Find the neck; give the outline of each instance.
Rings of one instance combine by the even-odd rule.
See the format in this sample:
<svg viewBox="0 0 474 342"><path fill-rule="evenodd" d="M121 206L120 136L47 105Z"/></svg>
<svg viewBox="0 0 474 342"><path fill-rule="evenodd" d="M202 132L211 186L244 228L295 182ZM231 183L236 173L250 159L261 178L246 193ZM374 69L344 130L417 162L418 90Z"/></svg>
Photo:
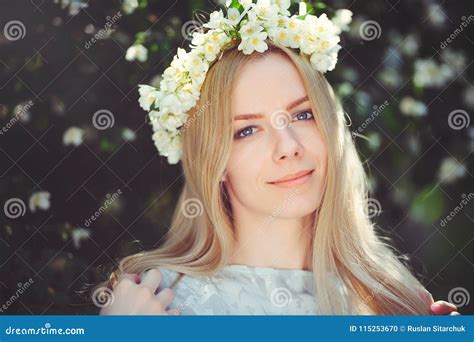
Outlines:
<svg viewBox="0 0 474 342"><path fill-rule="evenodd" d="M234 230L235 234L234 247L228 264L241 264L258 267L268 267L288 269L312 270L311 257L312 231L314 219L313 214L297 219L286 219L279 217L271 217L254 214L253 216L247 212L245 215L234 215Z"/></svg>

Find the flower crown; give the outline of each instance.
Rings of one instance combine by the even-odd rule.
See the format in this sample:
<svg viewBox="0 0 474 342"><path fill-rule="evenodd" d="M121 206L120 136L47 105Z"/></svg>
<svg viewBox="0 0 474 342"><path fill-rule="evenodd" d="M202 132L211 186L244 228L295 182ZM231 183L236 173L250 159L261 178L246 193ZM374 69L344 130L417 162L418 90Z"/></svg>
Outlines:
<svg viewBox="0 0 474 342"><path fill-rule="evenodd" d="M268 49L266 38L285 47L297 49L302 53L310 56L311 65L316 70L323 73L335 69L338 51L342 48L339 44L341 30L346 30L353 14L348 10L339 10L339 20L330 21L324 13L318 17L307 12L307 5L303 2L299 2L299 14L290 16L289 8L292 0L259 0L255 3L251 0L227 0L225 5L227 12L225 17L222 10L212 12L208 23L202 25L210 30L206 32L196 32L192 33L191 52L186 52L183 48L178 48L171 64L164 72L160 84L160 89L146 85L139 85L139 104L148 114L154 132L152 137L160 155L167 157L168 163L177 164L181 158L182 152L181 129L187 120L187 113L197 102L200 96L200 90L210 66L222 53L226 48L239 44L237 49L248 56L255 51L262 53Z"/></svg>

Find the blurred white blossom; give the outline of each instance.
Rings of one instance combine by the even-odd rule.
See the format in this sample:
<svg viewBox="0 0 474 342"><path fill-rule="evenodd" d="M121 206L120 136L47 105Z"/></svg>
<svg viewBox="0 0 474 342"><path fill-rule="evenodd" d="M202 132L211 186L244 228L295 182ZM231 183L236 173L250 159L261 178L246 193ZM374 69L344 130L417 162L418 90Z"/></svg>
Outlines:
<svg viewBox="0 0 474 342"><path fill-rule="evenodd" d="M444 25L446 21L446 15L441 5L435 4L429 4L427 9L427 13L428 19L431 24L436 27L440 27Z"/></svg>
<svg viewBox="0 0 474 342"><path fill-rule="evenodd" d="M79 13L80 9L87 8L88 6L87 2L82 0L54 0L55 3L59 3L61 4L61 8L64 9L68 6L69 14L69 15L73 16Z"/></svg>
<svg viewBox="0 0 474 342"><path fill-rule="evenodd" d="M50 198L51 194L49 192L45 191L40 191L32 194L29 199L29 208L31 212L35 212L38 209L44 210L48 210L50 207Z"/></svg>
<svg viewBox="0 0 474 342"><path fill-rule="evenodd" d="M132 141L136 139L136 135L134 131L128 128L125 128L122 132L122 138L127 141Z"/></svg>
<svg viewBox="0 0 474 342"><path fill-rule="evenodd" d="M440 167L438 171L437 177L440 182L447 184L451 183L458 179L462 177L466 174L466 170L463 164L458 162L457 160L451 157L445 157L442 161Z"/></svg>
<svg viewBox="0 0 474 342"><path fill-rule="evenodd" d="M65 131L65 132L63 136L63 143L65 146L70 145L78 146L79 145L83 142L84 130L80 128L74 126L69 128Z"/></svg>
<svg viewBox="0 0 474 342"><path fill-rule="evenodd" d="M400 49L403 54L409 56L414 56L418 54L419 49L420 45L418 36L414 34L409 34L403 41L400 46Z"/></svg>
<svg viewBox="0 0 474 342"><path fill-rule="evenodd" d="M426 115L427 113L427 107L423 102L415 100L415 99L409 96L405 96L400 102L399 107L402 113L408 116L413 116L417 117Z"/></svg>
<svg viewBox="0 0 474 342"><path fill-rule="evenodd" d="M379 78L382 83L387 86L393 89L397 88L401 85L402 81L402 78L399 72L392 68L384 68L378 75Z"/></svg>
<svg viewBox="0 0 474 342"><path fill-rule="evenodd" d="M337 9L334 16L331 20L336 27L336 33L339 34L343 31L349 31L349 24L351 23L353 14L351 10L345 9Z"/></svg>
<svg viewBox="0 0 474 342"><path fill-rule="evenodd" d="M130 14L134 12L139 6L138 0L124 0L122 5L122 9L126 14Z"/></svg>
<svg viewBox="0 0 474 342"><path fill-rule="evenodd" d="M455 51L450 49L445 49L441 54L442 59L451 67L456 71L459 72L463 69L466 64L467 60L467 59L464 53L459 51Z"/></svg>
<svg viewBox="0 0 474 342"><path fill-rule="evenodd" d="M141 44L138 44L131 46L127 49L125 59L129 61L133 61L136 60L140 62L145 62L147 59L148 55L148 51L146 47Z"/></svg>
<svg viewBox="0 0 474 342"><path fill-rule="evenodd" d="M85 240L89 238L91 234L89 230L82 228L75 228L72 232L72 240L75 248L78 249L79 249L82 241Z"/></svg>
<svg viewBox="0 0 474 342"><path fill-rule="evenodd" d="M431 58L430 60L424 59L420 59L415 62L414 66L415 72L414 78L413 80L416 86L423 87L440 87L446 84L454 75L453 69L446 64L439 64Z"/></svg>
<svg viewBox="0 0 474 342"><path fill-rule="evenodd" d="M469 86L464 90L463 95L463 100L465 104L472 108L474 108L474 87Z"/></svg>

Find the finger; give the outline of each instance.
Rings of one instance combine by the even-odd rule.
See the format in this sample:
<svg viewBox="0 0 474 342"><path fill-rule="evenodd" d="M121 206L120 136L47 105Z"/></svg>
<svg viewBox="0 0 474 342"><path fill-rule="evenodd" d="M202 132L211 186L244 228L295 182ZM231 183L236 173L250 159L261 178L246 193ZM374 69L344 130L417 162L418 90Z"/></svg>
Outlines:
<svg viewBox="0 0 474 342"><path fill-rule="evenodd" d="M438 301L434 303L433 303L430 308L432 312L436 315L445 315L457 310L457 307L453 304L443 301Z"/></svg>
<svg viewBox="0 0 474 342"><path fill-rule="evenodd" d="M159 286L162 280L162 276L161 272L157 269L151 269L144 273L141 277L141 279L140 286L147 287L153 292L151 293L155 293Z"/></svg>
<svg viewBox="0 0 474 342"><path fill-rule="evenodd" d="M124 273L120 275L118 279L118 283L122 283L126 280L131 282L132 283L136 283L135 276L132 274L128 273Z"/></svg>
<svg viewBox="0 0 474 342"><path fill-rule="evenodd" d="M174 296L173 290L169 288L164 288L157 294L156 298L165 308L170 305Z"/></svg>

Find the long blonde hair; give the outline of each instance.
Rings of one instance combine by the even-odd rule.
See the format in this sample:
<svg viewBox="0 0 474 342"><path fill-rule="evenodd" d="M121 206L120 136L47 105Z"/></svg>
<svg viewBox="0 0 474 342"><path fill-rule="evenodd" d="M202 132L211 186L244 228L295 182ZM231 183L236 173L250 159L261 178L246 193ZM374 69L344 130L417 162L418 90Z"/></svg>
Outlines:
<svg viewBox="0 0 474 342"><path fill-rule="evenodd" d="M295 65L301 76L315 116L317 125L327 145L328 163L324 194L313 225L312 262L316 298L320 314L429 314L429 305L419 292L425 289L392 249L376 235L374 223L368 218L368 184L366 174L347 126L344 113L333 92L332 88L323 75L312 68L307 56L269 41L269 48L265 53L273 52L285 54ZM197 104L189 113L189 123L182 129L183 145L182 164L185 180L169 229L161 247L124 257L105 284L113 289L121 273L140 273L151 268L162 267L188 275L205 276L219 271L226 263L229 257L234 236L231 204L224 185L221 181L229 161L233 134L231 112L231 100L233 81L246 63L262 54L245 55L234 47L225 51L219 60L210 67ZM203 206L203 214L193 218L183 214L183 207L197 199ZM345 295L335 295L331 292L338 285L345 289Z"/></svg>

